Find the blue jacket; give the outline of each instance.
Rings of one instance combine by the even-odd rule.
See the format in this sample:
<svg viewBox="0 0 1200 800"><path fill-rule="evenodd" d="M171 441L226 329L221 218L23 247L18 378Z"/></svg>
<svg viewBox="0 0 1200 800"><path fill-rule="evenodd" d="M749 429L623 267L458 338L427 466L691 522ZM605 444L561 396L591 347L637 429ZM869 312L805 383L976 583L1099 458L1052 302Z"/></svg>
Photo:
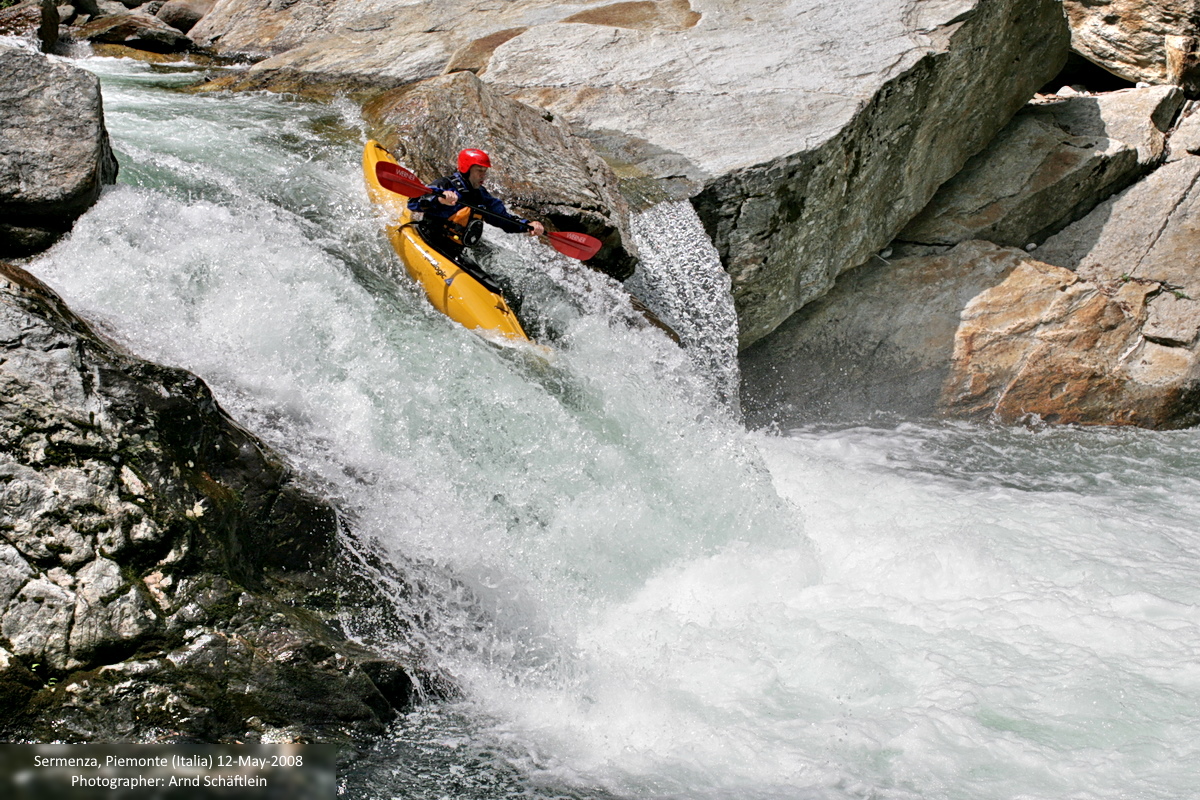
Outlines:
<svg viewBox="0 0 1200 800"><path fill-rule="evenodd" d="M516 233L528 230L528 221L516 217L507 211L503 202L494 196L483 185L477 189L471 187L463 173L455 172L450 175L439 179L432 184L433 188L456 191L460 202L453 205L446 205L438 201L439 194L432 193L410 200L408 206L409 210L422 212L427 220L445 221L467 205L489 212L481 216L485 221L507 232Z"/></svg>

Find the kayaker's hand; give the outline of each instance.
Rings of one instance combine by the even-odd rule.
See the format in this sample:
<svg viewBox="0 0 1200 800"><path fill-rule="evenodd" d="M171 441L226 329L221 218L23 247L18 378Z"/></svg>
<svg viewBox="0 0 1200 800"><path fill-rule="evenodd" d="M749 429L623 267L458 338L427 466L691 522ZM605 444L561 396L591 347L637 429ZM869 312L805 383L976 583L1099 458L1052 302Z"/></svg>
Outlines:
<svg viewBox="0 0 1200 800"><path fill-rule="evenodd" d="M529 223L530 227L530 235L535 236L542 236L545 232L544 226L539 221L533 221Z"/></svg>
<svg viewBox="0 0 1200 800"><path fill-rule="evenodd" d="M438 198L438 202L450 206L454 205L458 203L458 193L452 190L445 190Z"/></svg>

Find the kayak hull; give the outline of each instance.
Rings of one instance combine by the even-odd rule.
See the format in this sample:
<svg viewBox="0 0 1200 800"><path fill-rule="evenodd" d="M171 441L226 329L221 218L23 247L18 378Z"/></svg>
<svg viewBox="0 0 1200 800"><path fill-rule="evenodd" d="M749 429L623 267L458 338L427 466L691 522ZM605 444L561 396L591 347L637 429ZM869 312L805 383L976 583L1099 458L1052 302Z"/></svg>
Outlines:
<svg viewBox="0 0 1200 800"><path fill-rule="evenodd" d="M503 296L487 288L478 280L431 246L420 236L407 204L408 198L383 188L377 177L376 166L379 162L399 163L390 153L375 141L366 142L363 155L363 172L371 200L382 209L387 236L409 275L421 286L433 306L443 314L467 328L494 338L529 342L528 337Z"/></svg>

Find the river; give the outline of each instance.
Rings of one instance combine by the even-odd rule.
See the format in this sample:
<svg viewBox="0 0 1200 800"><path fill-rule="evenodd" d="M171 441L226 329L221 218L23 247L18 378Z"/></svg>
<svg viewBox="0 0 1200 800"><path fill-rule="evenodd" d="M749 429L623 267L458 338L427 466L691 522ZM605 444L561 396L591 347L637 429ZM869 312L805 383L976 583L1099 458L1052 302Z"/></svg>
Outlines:
<svg viewBox="0 0 1200 800"><path fill-rule="evenodd" d="M196 72L93 57L78 63L102 75L107 120L122 173L66 240L28 265L75 309L141 356L196 371L235 418L268 441L340 504L359 537L420 577L396 602L422 624L413 641L391 642L397 652L420 652L459 686L459 697L418 705L340 779L343 796L367 800L526 797L946 800L1180 800L1200 793L1200 433L1036 428L874 421L773 432L747 431L720 399L722 382L657 333L627 326L572 294L587 278L558 265L545 311L556 338L552 363L499 350L434 313L404 278L367 201L359 166L363 134L356 106L300 103L272 95L188 95L170 89L196 80ZM521 264L533 243L490 238ZM679 214L649 217L648 228L674 226ZM355 617L365 635L379 636L366 610Z"/></svg>

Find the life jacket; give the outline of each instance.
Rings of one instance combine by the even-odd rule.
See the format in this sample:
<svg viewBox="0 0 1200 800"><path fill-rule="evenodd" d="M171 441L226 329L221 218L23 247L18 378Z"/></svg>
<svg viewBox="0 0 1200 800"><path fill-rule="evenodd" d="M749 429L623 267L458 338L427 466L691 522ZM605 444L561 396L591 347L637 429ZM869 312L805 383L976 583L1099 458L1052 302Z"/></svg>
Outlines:
<svg viewBox="0 0 1200 800"><path fill-rule="evenodd" d="M465 246L472 246L478 242L482 235L483 229L482 217L471 208L464 207L453 214L445 222L445 233L452 241Z"/></svg>

